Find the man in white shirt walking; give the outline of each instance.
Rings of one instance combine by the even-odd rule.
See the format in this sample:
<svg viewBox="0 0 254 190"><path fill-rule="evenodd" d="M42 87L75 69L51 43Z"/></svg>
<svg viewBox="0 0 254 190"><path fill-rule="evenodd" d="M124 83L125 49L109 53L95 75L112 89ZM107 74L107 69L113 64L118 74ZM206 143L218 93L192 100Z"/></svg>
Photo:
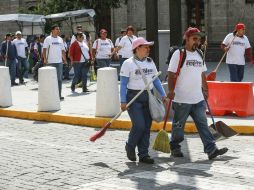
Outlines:
<svg viewBox="0 0 254 190"><path fill-rule="evenodd" d="M218 149L215 143L215 140L213 136L208 127L206 112L206 104L204 99L208 99L208 89L206 81L205 71L207 70L205 63L203 63L203 59L197 51L197 49L200 43L201 34L199 30L196 28L189 27L185 33L186 44L184 50L176 50L172 56L169 64L168 71L168 88L169 90L168 97L174 101L172 105L174 112L170 145L171 149L171 155L174 157L182 157L184 156L182 152L180 143L184 140L184 129L185 123L189 115L193 118L203 144L204 151L208 156L209 160L221 155L225 154L228 150L227 148ZM174 88L175 79L177 76L178 73L179 75Z"/></svg>
<svg viewBox="0 0 254 190"><path fill-rule="evenodd" d="M17 31L16 34L16 39L13 40L13 42L15 45L17 50L18 58L18 70L19 82L20 84L24 84L24 77L27 78L28 78L29 63L28 63L27 59L26 52L28 52L28 46L27 41L23 38L22 37L22 33L19 31Z"/></svg>
<svg viewBox="0 0 254 190"><path fill-rule="evenodd" d="M51 35L47 37L44 41L43 48L43 52L44 64L48 66L52 66L56 68L57 72L58 86L59 90L59 94L60 100L63 100L65 98L61 96L62 84L63 62L65 64L67 64L66 60L66 56L65 52L64 45L62 38L59 36L60 32L60 28L56 25L53 25L51 28Z"/></svg>

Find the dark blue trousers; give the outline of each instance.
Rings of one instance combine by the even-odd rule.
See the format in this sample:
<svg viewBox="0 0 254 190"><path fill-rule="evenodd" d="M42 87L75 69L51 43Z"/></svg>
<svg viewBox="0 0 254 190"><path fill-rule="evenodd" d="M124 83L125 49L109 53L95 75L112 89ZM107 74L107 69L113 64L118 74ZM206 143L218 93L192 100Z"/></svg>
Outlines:
<svg viewBox="0 0 254 190"><path fill-rule="evenodd" d="M243 80L244 74L244 65L228 64L229 69L230 73L230 78L231 82L241 82Z"/></svg>

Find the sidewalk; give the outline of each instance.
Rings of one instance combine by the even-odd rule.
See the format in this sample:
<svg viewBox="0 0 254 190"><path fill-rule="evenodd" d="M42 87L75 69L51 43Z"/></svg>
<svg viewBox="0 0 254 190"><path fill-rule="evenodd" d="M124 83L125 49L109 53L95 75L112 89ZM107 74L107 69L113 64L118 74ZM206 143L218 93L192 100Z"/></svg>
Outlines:
<svg viewBox="0 0 254 190"><path fill-rule="evenodd" d="M46 121L80 125L95 127L102 127L111 119L108 118L95 117L96 101L96 82L88 82L90 93L82 93L81 87L77 89L75 93L72 93L70 87L71 81L63 81L62 95L66 98L61 103L61 110L54 112L37 112L38 96L38 83L30 79L26 79L27 83L23 85L12 87L12 94L13 106L6 108L0 108L0 116L4 116L25 119ZM241 134L254 134L254 116L242 118L234 116L224 116L222 117L215 117L215 121L221 120ZM111 128L118 129L128 129L132 126L127 112L124 112L111 126ZM226 65L222 65L221 69L219 70L217 79L223 81L228 81L228 71ZM254 82L254 77L252 73L254 73L254 67L246 66L245 81L249 81ZM197 132L193 122L188 122L186 126L186 132ZM158 124L154 122L152 130L158 130L162 128L162 123ZM208 73L214 66L214 64L208 64ZM169 121L167 125L167 130L171 130L171 122ZM208 115L208 121L210 125L212 122Z"/></svg>

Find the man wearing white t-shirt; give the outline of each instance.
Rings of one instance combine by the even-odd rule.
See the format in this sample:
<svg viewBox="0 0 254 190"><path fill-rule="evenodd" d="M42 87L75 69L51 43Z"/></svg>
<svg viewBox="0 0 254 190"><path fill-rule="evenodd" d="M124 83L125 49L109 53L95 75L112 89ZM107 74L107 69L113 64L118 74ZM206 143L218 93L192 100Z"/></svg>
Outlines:
<svg viewBox="0 0 254 190"><path fill-rule="evenodd" d="M230 73L230 80L233 82L240 82L242 81L244 76L245 54L248 58L250 63L253 63L251 48L248 38L244 35L246 27L243 23L239 23L235 26L235 30L233 33L229 33L222 42L221 47L225 52L227 52L226 62L228 65Z"/></svg>
<svg viewBox="0 0 254 190"><path fill-rule="evenodd" d="M24 77L27 78L28 78L28 74L29 64L27 60L26 53L27 50L28 52L28 46L27 42L23 37L22 39L22 34L19 30L18 32L17 30L16 35L17 38L13 40L13 42L15 45L17 50L18 58L18 69L19 83L22 84L24 83Z"/></svg>
<svg viewBox="0 0 254 190"><path fill-rule="evenodd" d="M127 34L128 35L123 36L120 41L115 51L121 51L122 57L121 55L120 62L120 66L122 65L124 61L133 56L132 48L132 44L133 40L135 40L137 38L134 34L134 28L132 26L128 26L126 30Z"/></svg>
<svg viewBox="0 0 254 190"><path fill-rule="evenodd" d="M63 100L65 98L61 96L62 82L63 65L62 63L66 64L66 57L63 40L61 39L63 38L59 37L60 31L59 27L57 25L53 25L51 28L51 35L47 37L44 41L43 48L43 52L44 64L48 66L52 66L56 68L57 72L58 86L59 90L59 94L60 100Z"/></svg>
<svg viewBox="0 0 254 190"><path fill-rule="evenodd" d="M121 40L126 34L126 31L127 30L123 29L121 31L121 36L116 39L115 43L115 47L118 47ZM120 59L121 57L122 59L122 56L123 52L122 54L123 49L120 49L117 53Z"/></svg>
<svg viewBox="0 0 254 190"><path fill-rule="evenodd" d="M181 147L180 143L184 140L184 129L185 123L189 115L192 117L198 130L200 136L204 147L204 152L208 154L208 158L212 159L227 152L227 148L218 149L215 143L215 140L211 132L209 131L206 114L206 106L204 98L208 99L208 89L206 81L206 77L204 72L207 70L205 63L203 65L203 59L197 51L202 33L196 28L189 27L185 33L185 37L186 41L185 50L180 52L180 50L175 51L171 58L170 63L168 69L168 88L169 90L168 97L174 101L172 105L174 112L174 116L172 126L172 132L170 144L171 150L171 155L174 157L183 157L183 153L181 151ZM180 68L180 72L174 90L174 82L179 69ZM185 57L185 59L181 67L179 67L180 61ZM186 56L183 55L186 50Z"/></svg>
<svg viewBox="0 0 254 190"><path fill-rule="evenodd" d="M82 32L83 34L83 41L86 43L88 43L86 37L87 36L83 33L82 26L83 25L78 24L80 25L77 25L76 29L76 33ZM76 41L75 33L74 35L73 33L71 40L70 44L71 44Z"/></svg>

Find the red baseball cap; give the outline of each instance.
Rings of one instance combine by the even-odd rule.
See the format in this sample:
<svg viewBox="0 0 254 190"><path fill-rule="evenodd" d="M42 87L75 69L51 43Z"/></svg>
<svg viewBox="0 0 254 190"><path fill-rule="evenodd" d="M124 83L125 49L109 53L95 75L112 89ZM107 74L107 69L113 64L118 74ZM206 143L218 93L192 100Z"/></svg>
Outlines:
<svg viewBox="0 0 254 190"><path fill-rule="evenodd" d="M132 50L136 49L138 46L145 45L149 45L150 46L154 44L154 42L153 41L149 42L145 39L143 37L139 37L134 40L133 41L132 46Z"/></svg>
<svg viewBox="0 0 254 190"><path fill-rule="evenodd" d="M199 32L201 31L197 28L193 27L189 27L185 32L184 37L189 37L194 35L198 35L202 37L204 34L205 33Z"/></svg>
<svg viewBox="0 0 254 190"><path fill-rule="evenodd" d="M245 29L245 25L243 23L239 23L235 25L235 31L242 29Z"/></svg>

